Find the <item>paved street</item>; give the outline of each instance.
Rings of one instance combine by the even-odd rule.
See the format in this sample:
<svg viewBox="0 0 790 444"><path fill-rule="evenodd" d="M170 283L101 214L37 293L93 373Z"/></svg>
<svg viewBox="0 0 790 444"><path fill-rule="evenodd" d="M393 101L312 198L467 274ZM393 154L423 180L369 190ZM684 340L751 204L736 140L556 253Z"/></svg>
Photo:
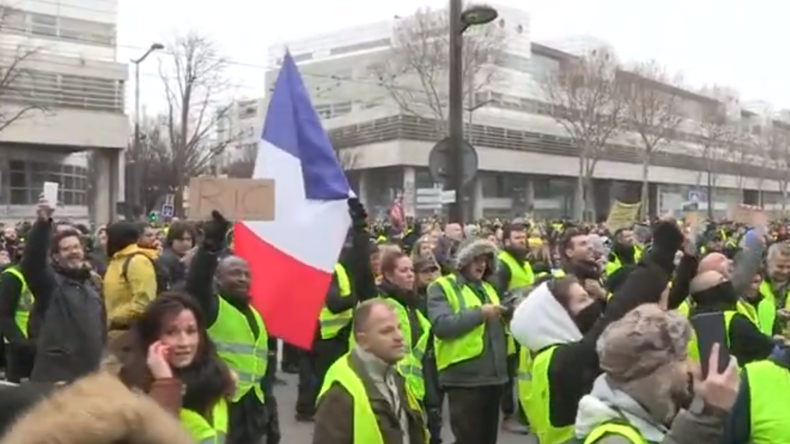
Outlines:
<svg viewBox="0 0 790 444"><path fill-rule="evenodd" d="M294 407L296 402L297 390L297 379L295 375L284 374L280 372L277 376L288 384L286 385L277 385L274 390L278 400L279 414L283 438L281 444L309 444L312 440L312 424L296 423L294 416ZM503 431L497 444L537 444L537 441L531 436L511 434ZM447 418L445 416L444 439L444 444L453 444L452 435L450 432Z"/></svg>

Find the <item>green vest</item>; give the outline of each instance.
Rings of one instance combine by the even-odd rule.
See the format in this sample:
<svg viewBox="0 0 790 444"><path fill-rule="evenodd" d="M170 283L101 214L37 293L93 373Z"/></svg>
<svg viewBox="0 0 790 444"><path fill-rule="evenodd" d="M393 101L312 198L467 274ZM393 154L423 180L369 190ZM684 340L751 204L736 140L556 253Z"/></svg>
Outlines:
<svg viewBox="0 0 790 444"><path fill-rule="evenodd" d="M21 288L19 302L16 309L14 317L17 326L26 339L28 336L28 326L30 315L34 301L34 296L31 292L21 271L16 267L11 267L2 272L7 273L15 276L21 282Z"/></svg>
<svg viewBox="0 0 790 444"><path fill-rule="evenodd" d="M330 339L336 337L342 329L348 325L352 318L353 313L352 309L336 314L332 313L325 305L319 315L320 334L322 339ZM335 273L341 297L349 297L351 294L351 287L348 275L344 267L340 264L335 264Z"/></svg>
<svg viewBox="0 0 790 444"><path fill-rule="evenodd" d="M790 406L786 401L790 395L790 371L769 360L763 360L750 363L745 366L748 376L750 399L750 443L759 444L790 443L790 428L786 426L790 417Z"/></svg>
<svg viewBox="0 0 790 444"><path fill-rule="evenodd" d="M515 288L523 288L532 286L535 279L531 265L525 261L523 267L515 260L511 254L506 251L501 251L498 255L499 261L507 266L510 272L510 281L507 290L511 290Z"/></svg>
<svg viewBox="0 0 790 444"><path fill-rule="evenodd" d="M769 282L764 280L759 287L759 291L763 298L759 303L757 307L757 311L759 320L759 327L762 332L769 336L773 336L773 329L776 319L777 303L777 299ZM790 303L790 298L788 298L786 302Z"/></svg>
<svg viewBox="0 0 790 444"><path fill-rule="evenodd" d="M557 346L551 346L541 351L533 358L531 371L532 377L532 383L531 392L525 401L525 411L533 432L537 435L539 444L562 444L573 438L574 430L574 424L561 427L556 427L552 425L550 417L550 399L551 389L548 371L552 358Z"/></svg>
<svg viewBox="0 0 790 444"><path fill-rule="evenodd" d="M520 346L517 375L517 382L518 400L523 410L526 411L526 405L532 393L532 359L527 348L523 346Z"/></svg>
<svg viewBox="0 0 790 444"><path fill-rule="evenodd" d="M699 346L697 340L696 333L692 328L692 334L688 344L688 353L689 359L693 362L699 362L700 356ZM722 317L722 322L724 322L726 335L727 347L730 345L730 326L732 319L738 312L733 310L730 310L719 313Z"/></svg>
<svg viewBox="0 0 790 444"><path fill-rule="evenodd" d="M333 363L326 374L318 396L319 403L325 392L335 384L340 384L349 394L353 403L353 414L352 418L353 430L353 444L385 444L375 415L363 383L359 377L350 366L348 360L350 355L346 354Z"/></svg>
<svg viewBox="0 0 790 444"><path fill-rule="evenodd" d="M208 330L209 336L215 344L218 354L238 376L237 390L232 402L237 402L252 389L260 401L264 403L264 397L261 387L261 381L266 373L268 361L268 333L258 311L251 307L259 330L258 339L255 338L245 315L221 297L218 297L219 309L217 319Z"/></svg>
<svg viewBox="0 0 790 444"><path fill-rule="evenodd" d="M434 336L434 345L437 367L440 371L452 365L478 357L483 353L486 323L483 322L472 330L459 338L449 339L442 339ZM480 298L474 293L472 289L465 285L463 289L459 289L455 275L449 275L438 279L430 285L440 285L454 314L461 312L462 310L477 309L482 306ZM486 282L481 282L482 288L491 304L499 304L499 297L495 289Z"/></svg>
<svg viewBox="0 0 790 444"><path fill-rule="evenodd" d="M597 426L584 440L582 444L595 444L603 438L609 435L618 435L628 440L632 444L648 444L648 442L637 429L629 425L609 422Z"/></svg>
<svg viewBox="0 0 790 444"><path fill-rule="evenodd" d="M181 409L179 415L181 424L193 439L196 444L224 444L228 433L228 405L223 397L213 406L211 414L211 423L202 415L194 411L186 409Z"/></svg>

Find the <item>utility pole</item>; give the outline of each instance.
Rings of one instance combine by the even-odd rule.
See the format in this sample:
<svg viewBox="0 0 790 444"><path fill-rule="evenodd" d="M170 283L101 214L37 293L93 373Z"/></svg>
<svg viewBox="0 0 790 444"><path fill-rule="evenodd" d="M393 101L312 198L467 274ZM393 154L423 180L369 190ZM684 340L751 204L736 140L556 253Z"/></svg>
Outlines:
<svg viewBox="0 0 790 444"><path fill-rule="evenodd" d="M146 210L140 208L142 197L141 186L142 188L142 175L143 167L140 156L141 148L141 136L140 123L141 117L140 94L140 65L153 51L164 49L164 45L154 42L140 58L130 60L135 66L135 109L134 138L135 160L133 164L131 186L132 184L132 204L133 208L131 212L135 213Z"/></svg>

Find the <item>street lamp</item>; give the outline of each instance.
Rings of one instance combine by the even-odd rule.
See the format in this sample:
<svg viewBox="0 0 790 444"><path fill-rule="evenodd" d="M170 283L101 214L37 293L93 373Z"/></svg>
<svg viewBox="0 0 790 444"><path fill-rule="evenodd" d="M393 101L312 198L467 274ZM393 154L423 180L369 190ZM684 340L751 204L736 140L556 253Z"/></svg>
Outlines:
<svg viewBox="0 0 790 444"><path fill-rule="evenodd" d="M463 223L465 214L463 193L464 183L464 139L463 116L464 111L463 66L463 34L471 26L483 25L494 21L498 16L498 12L493 7L482 5L472 5L463 10L463 0L450 0L449 11L449 50L449 104L448 108L450 156L450 188L455 191L455 198L454 203L450 205L450 220L459 223Z"/></svg>
<svg viewBox="0 0 790 444"><path fill-rule="evenodd" d="M131 63L135 64L135 111L134 134L134 144L135 154L139 154L141 141L140 126L141 111L140 106L140 65L152 52L164 49L164 45L160 43L153 43L143 55L137 59L131 59ZM137 212L140 205L141 196L140 192L141 180L141 173L142 169L139 161L133 166L132 194L134 207L133 211Z"/></svg>

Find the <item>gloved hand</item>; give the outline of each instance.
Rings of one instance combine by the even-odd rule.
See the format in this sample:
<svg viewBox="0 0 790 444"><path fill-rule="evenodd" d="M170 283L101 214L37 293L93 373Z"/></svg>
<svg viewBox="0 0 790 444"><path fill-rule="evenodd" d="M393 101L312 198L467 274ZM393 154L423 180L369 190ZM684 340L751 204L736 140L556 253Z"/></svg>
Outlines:
<svg viewBox="0 0 790 444"><path fill-rule="evenodd" d="M266 413L267 417L266 422L266 437L265 444L279 444L281 440L281 434L279 424L279 418L276 397L271 394L267 395L265 400L266 404Z"/></svg>
<svg viewBox="0 0 790 444"><path fill-rule="evenodd" d="M212 219L206 226L204 233L204 246L207 250L215 252L222 248L224 244L226 235L231 226L231 224L222 214L215 210L216 211L212 211Z"/></svg>
<svg viewBox="0 0 790 444"><path fill-rule="evenodd" d="M363 205L358 198L349 198L348 201L349 213L352 220L352 226L358 230L367 228L367 219L368 215Z"/></svg>

